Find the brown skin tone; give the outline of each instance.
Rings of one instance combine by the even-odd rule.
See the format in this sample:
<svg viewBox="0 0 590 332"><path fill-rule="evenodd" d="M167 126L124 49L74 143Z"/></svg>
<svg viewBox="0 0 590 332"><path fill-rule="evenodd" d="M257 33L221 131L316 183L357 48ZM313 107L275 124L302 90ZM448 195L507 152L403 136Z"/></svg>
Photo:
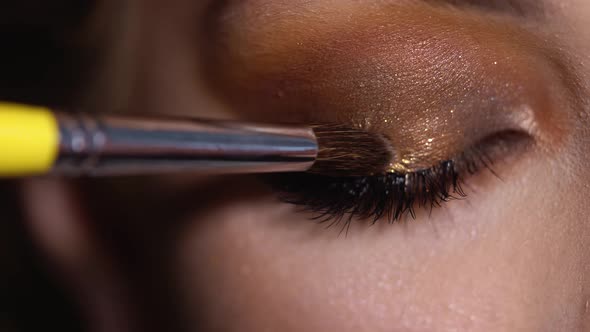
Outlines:
<svg viewBox="0 0 590 332"><path fill-rule="evenodd" d="M164 8L146 0L133 10L148 23L120 35L142 56L127 54L135 65L124 78L108 77L115 82L129 81L130 109L158 113L163 109L191 115L289 121L336 119L391 134L400 146L433 160L474 143L480 133L518 128L536 142L523 153L514 153L495 167L502 180L484 171L468 178L468 200L451 202L431 212L419 211L417 218L393 225L382 222L372 227L355 220L347 237L339 236L340 228L325 229L289 205L278 202L275 193L253 178L242 176L223 179L177 177L72 183L56 180L31 180L24 185L23 196L35 236L79 299L96 330L162 329L268 331L590 331L590 249L587 245L590 185L587 123L590 98L590 31L590 5L585 0L541 1L548 12L517 15L489 10L434 8L415 1L367 2L364 6L354 1L248 1L209 11L179 0ZM193 112L202 105L241 105L240 112ZM427 149L421 146L430 137L441 140ZM386 74L403 76L400 80L379 79ZM420 97L430 104L428 111L416 101ZM416 128L431 129L435 134L428 137ZM196 34L198 24L208 29ZM93 94L117 94L98 90Z"/></svg>
<svg viewBox="0 0 590 332"><path fill-rule="evenodd" d="M314 14L293 19L287 14L273 15L271 19L249 12L251 5L236 6L210 30L218 34L205 40L218 40L218 46L206 63L206 69L229 68L223 71L210 71L210 76L223 100L240 109L243 117L280 121L338 121L388 135L399 152L399 158L411 161L404 168L425 168L455 155L487 136L506 129L525 131L540 140L549 140L556 148L568 126L563 106L569 102L563 98L571 94L566 87L557 83L567 65L562 59L552 56L552 50L542 47L541 37L520 28L517 18L496 15L483 21L481 12L435 7L425 4L409 6L391 4L377 10L341 4L335 8L312 2L305 7ZM264 9L281 14L283 6L270 3ZM243 27L262 27L244 31Z"/></svg>

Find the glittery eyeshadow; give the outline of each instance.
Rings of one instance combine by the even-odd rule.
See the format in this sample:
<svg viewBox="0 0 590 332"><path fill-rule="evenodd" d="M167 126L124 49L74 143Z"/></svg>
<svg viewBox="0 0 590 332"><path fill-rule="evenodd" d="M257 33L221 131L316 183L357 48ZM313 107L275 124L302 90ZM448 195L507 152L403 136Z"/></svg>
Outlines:
<svg viewBox="0 0 590 332"><path fill-rule="evenodd" d="M343 6L340 11L317 8L310 10L301 9L301 15L276 13L272 18L237 9L230 18L257 29L246 30L234 28L228 18L219 33L217 51L207 67L214 68L225 67L225 72L211 73L211 80L222 98L240 108L243 116L268 121L319 122L341 122L384 134L390 138L400 153L391 166L391 171L405 171L428 167L461 151L471 144L501 130L523 131L534 137L559 142L560 123L559 108L560 85L547 83L556 81L557 73L554 65L543 55L538 39L506 18L482 19L482 14L424 5L408 5L368 6L362 10L357 5Z"/></svg>

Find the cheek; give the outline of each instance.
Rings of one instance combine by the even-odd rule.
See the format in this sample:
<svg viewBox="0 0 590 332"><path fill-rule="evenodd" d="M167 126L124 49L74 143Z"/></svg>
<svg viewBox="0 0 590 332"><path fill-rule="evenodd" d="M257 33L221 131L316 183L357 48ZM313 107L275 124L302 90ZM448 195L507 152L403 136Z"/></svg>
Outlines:
<svg viewBox="0 0 590 332"><path fill-rule="evenodd" d="M329 229L306 220L304 215L294 213L293 208L276 202L272 195L264 195L205 211L196 216L179 243L179 282L186 291L186 301L195 318L210 328L233 329L256 331L264 330L415 331L433 331L449 329L486 331L504 330L535 331L573 328L579 318L585 303L579 293L587 257L579 247L585 235L582 220L574 213L563 212L559 202L553 202L549 188L555 187L554 178L544 177L552 165L528 163L526 174L481 189L474 187L468 202L453 201L444 208L418 216L418 220L394 225L382 223L372 227L355 222L345 237L338 226ZM575 194L560 197L571 202Z"/></svg>

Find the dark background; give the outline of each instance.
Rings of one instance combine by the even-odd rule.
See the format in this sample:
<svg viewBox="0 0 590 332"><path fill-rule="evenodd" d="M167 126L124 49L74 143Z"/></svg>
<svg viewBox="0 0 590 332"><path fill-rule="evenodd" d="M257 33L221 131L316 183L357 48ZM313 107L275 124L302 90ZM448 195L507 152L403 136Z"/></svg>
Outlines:
<svg viewBox="0 0 590 332"><path fill-rule="evenodd" d="M85 24L92 12L94 1L74 0L22 0L0 5L0 100L24 102L59 107L67 107L76 103L82 92L80 87L95 66L100 50L93 47L92 43L84 39ZM47 261L36 247L24 220L18 197L18 182L0 180L0 331L11 332L37 331L43 329L68 332L85 330L79 313L69 295L51 272Z"/></svg>

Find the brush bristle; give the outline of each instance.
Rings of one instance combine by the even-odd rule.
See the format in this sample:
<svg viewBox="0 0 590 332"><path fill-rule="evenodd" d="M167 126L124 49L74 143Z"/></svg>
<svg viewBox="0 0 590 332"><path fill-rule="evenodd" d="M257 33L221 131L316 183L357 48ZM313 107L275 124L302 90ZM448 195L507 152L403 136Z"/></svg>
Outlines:
<svg viewBox="0 0 590 332"><path fill-rule="evenodd" d="M367 176L385 173L394 157L395 152L388 139L383 135L368 132L363 130L341 125L325 124L312 126L318 141L319 149L315 164L308 172L322 175L344 177Z"/></svg>

